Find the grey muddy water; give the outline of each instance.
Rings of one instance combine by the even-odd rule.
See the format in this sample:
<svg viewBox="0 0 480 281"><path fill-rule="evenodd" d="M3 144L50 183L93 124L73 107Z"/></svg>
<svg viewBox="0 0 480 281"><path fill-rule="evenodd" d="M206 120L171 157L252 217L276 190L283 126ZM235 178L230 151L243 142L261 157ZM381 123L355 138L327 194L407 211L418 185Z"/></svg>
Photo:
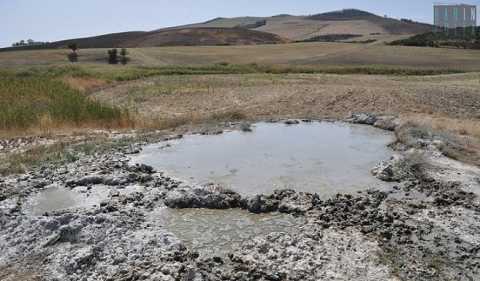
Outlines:
<svg viewBox="0 0 480 281"><path fill-rule="evenodd" d="M213 136L197 135L190 135L180 139L146 146L140 155L133 158L133 162L146 164L182 180L197 184L216 183L245 195L269 193L276 189L290 188L300 191L317 193L324 198L339 193L350 193L369 188L381 188L387 185L371 176L370 171L378 162L388 159L392 153L387 146L393 139L391 133L371 127L333 122L310 122L296 125L288 125L281 123L258 123L252 127L253 132L232 131Z"/></svg>

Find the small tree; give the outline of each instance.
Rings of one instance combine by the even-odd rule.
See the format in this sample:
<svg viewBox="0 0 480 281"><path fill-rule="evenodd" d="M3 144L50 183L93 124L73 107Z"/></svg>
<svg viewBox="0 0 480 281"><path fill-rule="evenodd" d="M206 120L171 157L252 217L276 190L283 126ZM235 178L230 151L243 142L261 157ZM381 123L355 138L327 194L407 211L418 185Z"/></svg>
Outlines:
<svg viewBox="0 0 480 281"><path fill-rule="evenodd" d="M68 60L72 63L78 62L78 54L75 52L70 52L67 56Z"/></svg>
<svg viewBox="0 0 480 281"><path fill-rule="evenodd" d="M72 51L67 55L69 61L73 63L78 62L78 52L77 54L78 47L76 43L72 43L68 44L68 48Z"/></svg>
<svg viewBox="0 0 480 281"><path fill-rule="evenodd" d="M129 59L127 55L128 55L128 53L127 49L123 48L122 48L120 52L120 62L124 65L126 65L127 64Z"/></svg>
<svg viewBox="0 0 480 281"><path fill-rule="evenodd" d="M108 50L108 63L111 64L118 64L118 50L116 49L110 49L112 50Z"/></svg>
<svg viewBox="0 0 480 281"><path fill-rule="evenodd" d="M78 49L78 47L76 43L70 43L69 45L68 43L68 48L72 50L72 52L76 52Z"/></svg>

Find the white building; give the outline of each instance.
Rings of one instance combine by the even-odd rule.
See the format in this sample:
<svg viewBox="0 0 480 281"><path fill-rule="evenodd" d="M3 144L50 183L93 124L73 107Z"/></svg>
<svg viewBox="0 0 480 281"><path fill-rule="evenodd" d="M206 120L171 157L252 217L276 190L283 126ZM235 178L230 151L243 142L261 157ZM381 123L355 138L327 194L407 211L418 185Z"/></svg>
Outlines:
<svg viewBox="0 0 480 281"><path fill-rule="evenodd" d="M475 27L477 24L477 10L475 5L461 4L434 4L434 24L436 27L440 27L444 29L452 29L456 28Z"/></svg>

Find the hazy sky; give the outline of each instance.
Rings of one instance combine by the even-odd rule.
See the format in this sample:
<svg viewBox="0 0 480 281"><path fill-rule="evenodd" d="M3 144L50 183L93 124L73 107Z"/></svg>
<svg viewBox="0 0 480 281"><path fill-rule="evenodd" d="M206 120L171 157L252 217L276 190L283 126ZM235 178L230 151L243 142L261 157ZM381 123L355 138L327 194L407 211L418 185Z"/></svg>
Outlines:
<svg viewBox="0 0 480 281"><path fill-rule="evenodd" d="M116 32L135 30L151 30L165 27L204 21L217 17L252 16L268 16L284 13L299 15L305 15L312 14L345 8L356 8L366 10L381 15L399 18L403 17L425 22L432 22L432 0L409 0L405 1L385 0L249 0L118 0L81 0L77 1L59 0L0 0L0 46L8 46L17 41L30 38L40 41L51 41ZM471 1L467 0L462 2L479 5L480 1Z"/></svg>

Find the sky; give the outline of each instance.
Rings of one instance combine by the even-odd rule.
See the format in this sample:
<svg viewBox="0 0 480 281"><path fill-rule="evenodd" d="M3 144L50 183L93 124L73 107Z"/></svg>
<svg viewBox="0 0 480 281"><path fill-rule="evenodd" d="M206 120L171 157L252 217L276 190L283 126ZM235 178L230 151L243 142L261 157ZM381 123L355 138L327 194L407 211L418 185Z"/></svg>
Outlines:
<svg viewBox="0 0 480 281"><path fill-rule="evenodd" d="M31 38L37 41L55 41L64 39L90 36L116 32L139 30L146 31L166 27L205 21L217 17L256 16L270 16L278 14L308 15L346 8L355 8L395 18L406 18L429 23L433 22L433 0L405 0L401 1L389 0L251 0L135 0L82 0L78 1L56 0L0 0L0 47L10 46L14 42ZM480 5L480 1L466 0L462 3Z"/></svg>

